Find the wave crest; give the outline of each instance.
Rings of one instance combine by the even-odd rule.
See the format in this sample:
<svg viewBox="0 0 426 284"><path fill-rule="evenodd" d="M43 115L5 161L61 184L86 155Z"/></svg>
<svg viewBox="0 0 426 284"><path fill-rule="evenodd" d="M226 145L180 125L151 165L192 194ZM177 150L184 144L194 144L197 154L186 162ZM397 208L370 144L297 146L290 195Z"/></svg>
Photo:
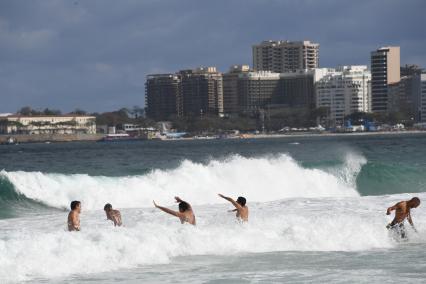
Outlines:
<svg viewBox="0 0 426 284"><path fill-rule="evenodd" d="M354 155L348 155L345 159L345 163L336 170L330 172L320 169L312 169L304 168L288 155L282 154L274 157L249 158L238 156L232 156L224 160L213 160L206 164L197 163L187 160L183 161L180 166L172 170L154 170L147 174L140 176L117 177L91 176L84 174L75 174L71 175L21 171L13 172L1 171L0 176L10 181L14 186L17 192L29 198L57 208L68 208L70 200L81 200L85 209L92 210L102 208L104 204L108 202L119 208L135 208L151 206L153 198L163 203L170 202L173 196L178 195L195 205L219 203L223 201L217 198L218 192L233 196L244 195L249 202L261 202L300 197L310 198L327 197L341 197L360 196L356 190L355 180L365 161L365 157Z"/></svg>

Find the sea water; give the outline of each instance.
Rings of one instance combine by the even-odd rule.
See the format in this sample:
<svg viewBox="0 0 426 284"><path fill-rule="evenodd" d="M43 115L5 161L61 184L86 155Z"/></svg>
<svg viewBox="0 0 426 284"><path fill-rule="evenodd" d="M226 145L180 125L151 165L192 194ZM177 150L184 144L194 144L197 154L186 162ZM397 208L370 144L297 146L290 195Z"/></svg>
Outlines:
<svg viewBox="0 0 426 284"><path fill-rule="evenodd" d="M385 227L392 217L385 214L386 208L399 201L418 196L422 201L426 199L426 135L392 135L392 136L301 138L195 141L153 141L103 144L99 143L38 144L0 146L0 239L0 282L57 283L142 283L276 283L337 282L374 283L407 281L422 283L426 278L426 206L422 203L412 214L418 233L407 227L409 241L402 242L392 237ZM192 204L197 218L197 226L181 225L179 220L152 207L152 199L162 205L177 209L173 196L179 196ZM240 195L247 198L250 213L249 222L244 225L236 221L231 205L218 197L218 192L235 198ZM81 232L66 232L66 224L70 200L82 201ZM106 218L102 207L109 202L122 213L124 227L116 228Z"/></svg>

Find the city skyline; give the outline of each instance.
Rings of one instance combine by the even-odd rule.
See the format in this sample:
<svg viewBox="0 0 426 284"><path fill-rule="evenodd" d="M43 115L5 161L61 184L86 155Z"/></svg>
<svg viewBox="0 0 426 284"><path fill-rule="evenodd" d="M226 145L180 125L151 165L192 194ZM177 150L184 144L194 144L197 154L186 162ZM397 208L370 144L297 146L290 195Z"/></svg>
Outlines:
<svg viewBox="0 0 426 284"><path fill-rule="evenodd" d="M396 45L401 47L401 65L414 64L426 68L426 31L421 28L426 24L422 12L426 6L426 2L420 1L246 1L243 7L240 1L217 1L213 3L188 1L179 2L180 5L167 1L126 2L44 1L23 2L19 1L1 1L0 9L0 112L14 112L20 107L28 105L38 108L57 108L66 111L81 108L91 111L106 111L136 105L144 106L144 87L146 75L202 66L216 66L220 72L226 72L233 64L248 64L252 67L251 46L265 40L310 40L320 44L319 67L334 67L340 65L369 65L371 51L385 45ZM399 17L405 21L396 21ZM375 12L380 7L380 13Z"/></svg>

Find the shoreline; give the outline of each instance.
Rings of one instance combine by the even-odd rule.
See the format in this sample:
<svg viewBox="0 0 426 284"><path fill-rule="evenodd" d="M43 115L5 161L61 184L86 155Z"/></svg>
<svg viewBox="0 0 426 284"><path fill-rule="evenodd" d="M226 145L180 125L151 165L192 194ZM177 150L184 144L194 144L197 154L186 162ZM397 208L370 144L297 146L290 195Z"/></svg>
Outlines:
<svg viewBox="0 0 426 284"><path fill-rule="evenodd" d="M302 133L280 134L244 134L237 136L233 136L220 138L216 137L193 137L183 138L161 139L142 139L137 141L182 141L205 140L224 140L247 139L267 139L290 138L328 137L351 137L374 136L412 135L421 134L426 135L426 130L407 130L405 131L393 131L371 132L332 133L328 132L318 133L312 133L306 132ZM7 145L7 139L11 137L17 140L17 144L42 143L56 143L79 142L96 142L103 138L105 134L94 134L90 135L86 134L79 134L67 135L55 134L53 135L0 135L0 145ZM124 141L113 141L110 143L119 143Z"/></svg>

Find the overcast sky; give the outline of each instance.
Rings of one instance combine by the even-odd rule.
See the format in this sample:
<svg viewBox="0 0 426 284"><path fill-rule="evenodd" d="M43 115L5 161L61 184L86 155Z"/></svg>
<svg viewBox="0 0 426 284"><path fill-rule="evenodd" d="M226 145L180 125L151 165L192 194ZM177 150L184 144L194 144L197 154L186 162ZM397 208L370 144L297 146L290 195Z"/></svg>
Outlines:
<svg viewBox="0 0 426 284"><path fill-rule="evenodd" d="M144 90L145 76L150 73L174 72L180 69L201 66L217 66L220 71L225 71L233 64L252 64L251 45L267 39L310 40L320 43L320 67L355 64L369 64L369 52L383 45L401 45L401 63L417 64L426 68L426 0L209 0L172 0L168 1L156 0L135 1L115 0L66 1L52 0L0 0L0 112L14 112L22 106L58 108L67 112L79 107L89 111L106 111L136 105L144 106Z"/></svg>

